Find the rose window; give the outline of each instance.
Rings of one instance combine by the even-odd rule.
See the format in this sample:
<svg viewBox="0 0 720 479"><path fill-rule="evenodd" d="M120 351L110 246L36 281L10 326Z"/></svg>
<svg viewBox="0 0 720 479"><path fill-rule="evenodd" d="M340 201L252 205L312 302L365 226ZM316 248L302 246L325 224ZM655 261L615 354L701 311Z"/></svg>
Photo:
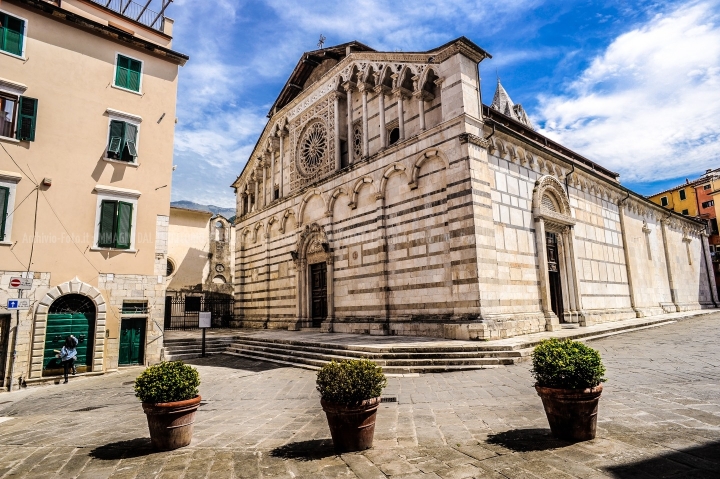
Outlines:
<svg viewBox="0 0 720 479"><path fill-rule="evenodd" d="M321 122L315 122L307 128L300 142L299 161L301 169L305 174L311 174L315 172L321 164L325 156L327 149L327 138L324 126Z"/></svg>

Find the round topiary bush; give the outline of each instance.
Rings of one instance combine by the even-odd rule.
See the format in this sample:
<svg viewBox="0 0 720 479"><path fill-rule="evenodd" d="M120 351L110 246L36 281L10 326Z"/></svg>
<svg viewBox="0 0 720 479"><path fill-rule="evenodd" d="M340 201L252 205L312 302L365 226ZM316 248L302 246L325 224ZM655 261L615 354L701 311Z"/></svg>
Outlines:
<svg viewBox="0 0 720 479"><path fill-rule="evenodd" d="M560 340L553 338L541 342L534 350L532 354L532 374L537 381L538 386L550 388L569 389L581 389L597 387L604 380L605 369L602 363L600 355L597 351L580 342L569 340Z"/></svg>
<svg viewBox="0 0 720 479"><path fill-rule="evenodd" d="M333 361L323 366L317 375L317 389L324 400L332 403L344 405L351 405L380 396L383 389L387 384L387 380L380 366L369 360L345 360L340 362Z"/></svg>
<svg viewBox="0 0 720 479"><path fill-rule="evenodd" d="M198 397L200 380L198 371L190 366L178 361L164 362L147 368L135 381L135 394L143 403L164 403L182 401Z"/></svg>

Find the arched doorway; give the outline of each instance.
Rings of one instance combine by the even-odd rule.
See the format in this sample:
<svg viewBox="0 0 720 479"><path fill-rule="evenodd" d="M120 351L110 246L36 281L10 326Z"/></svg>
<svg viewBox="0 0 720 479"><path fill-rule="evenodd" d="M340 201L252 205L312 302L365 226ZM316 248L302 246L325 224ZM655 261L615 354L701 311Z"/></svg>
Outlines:
<svg viewBox="0 0 720 479"><path fill-rule="evenodd" d="M60 361L56 356L55 351L61 349L67 337L72 334L78 339L76 365L78 373L87 372L92 370L93 339L95 335L96 309L95 304L91 298L80 294L66 294L53 301L48 310L44 349L43 367L42 376L50 376L62 374L62 366Z"/></svg>
<svg viewBox="0 0 720 479"><path fill-rule="evenodd" d="M333 259L328 240L323 228L314 223L306 226L299 235L295 251L291 253L296 264L297 284L297 322L296 327L318 327L329 328L334 316L333 291Z"/></svg>

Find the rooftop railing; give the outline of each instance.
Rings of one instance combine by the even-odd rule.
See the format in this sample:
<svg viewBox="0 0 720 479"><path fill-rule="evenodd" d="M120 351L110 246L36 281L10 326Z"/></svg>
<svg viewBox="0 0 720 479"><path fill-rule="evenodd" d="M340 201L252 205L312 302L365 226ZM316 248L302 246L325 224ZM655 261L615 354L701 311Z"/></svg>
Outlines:
<svg viewBox="0 0 720 479"><path fill-rule="evenodd" d="M172 0L162 0L162 7L160 12L153 11L149 7L153 0L144 0L140 3L130 0L90 0L93 2L153 29L164 32L164 11Z"/></svg>

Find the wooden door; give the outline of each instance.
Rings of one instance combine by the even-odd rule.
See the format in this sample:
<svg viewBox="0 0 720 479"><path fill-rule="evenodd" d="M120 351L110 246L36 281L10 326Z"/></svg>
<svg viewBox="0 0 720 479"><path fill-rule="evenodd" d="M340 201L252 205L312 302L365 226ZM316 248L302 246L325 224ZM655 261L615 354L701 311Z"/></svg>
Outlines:
<svg viewBox="0 0 720 479"><path fill-rule="evenodd" d="M145 330L145 318L123 318L122 320L119 343L119 365L131 365L143 363L143 353Z"/></svg>
<svg viewBox="0 0 720 479"><path fill-rule="evenodd" d="M547 254L549 282L551 301L551 308L561 321L563 320L563 302L558 250L557 241L557 237L555 233L546 233Z"/></svg>
<svg viewBox="0 0 720 479"><path fill-rule="evenodd" d="M60 350L63 346L67 337L72 334L78 339L77 352L75 363L78 372L86 372L90 370L92 359L92 339L91 334L94 315L87 313L57 313L48 315L44 352L44 367L43 375L55 375L62 374L62 364L56 356L55 350Z"/></svg>
<svg viewBox="0 0 720 479"><path fill-rule="evenodd" d="M312 296L311 305L311 314L313 327L319 327L325 319L327 315L327 266L325 262L313 264L310 266L311 292Z"/></svg>

